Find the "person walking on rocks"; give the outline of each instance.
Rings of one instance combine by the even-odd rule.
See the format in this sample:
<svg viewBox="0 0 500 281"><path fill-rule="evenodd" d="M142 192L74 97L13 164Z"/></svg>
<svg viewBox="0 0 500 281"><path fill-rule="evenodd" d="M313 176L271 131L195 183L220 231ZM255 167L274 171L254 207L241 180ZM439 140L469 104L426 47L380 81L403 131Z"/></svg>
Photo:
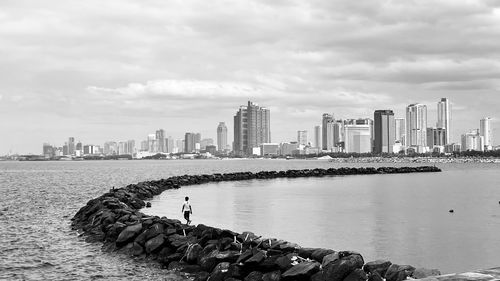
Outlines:
<svg viewBox="0 0 500 281"><path fill-rule="evenodd" d="M191 213L192 215L192 208L189 202L189 197L186 196L185 199L185 201L182 207L182 211L186 220L188 225L191 223L190 216Z"/></svg>

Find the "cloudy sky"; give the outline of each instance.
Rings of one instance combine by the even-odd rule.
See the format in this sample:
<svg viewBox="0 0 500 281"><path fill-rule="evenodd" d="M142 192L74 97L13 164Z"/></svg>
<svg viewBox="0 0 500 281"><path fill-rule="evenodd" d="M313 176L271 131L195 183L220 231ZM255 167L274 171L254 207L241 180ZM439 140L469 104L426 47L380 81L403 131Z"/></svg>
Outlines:
<svg viewBox="0 0 500 281"><path fill-rule="evenodd" d="M479 127L479 119L487 115L494 119L494 129L500 140L500 0L409 0L405 1L369 0L286 1L282 0L222 1L168 1L88 0L84 1L52 0L2 0L0 15L0 153L41 153L43 141L61 146L70 135L87 144L101 144L105 141L134 139L138 142L160 127L169 135L180 139L186 131L201 132L202 137L215 138L218 122L226 122L232 139L233 116L239 106L250 100L271 109L272 140L276 142L296 139L296 130L309 130L311 137L313 126L320 124L322 113L329 112L340 118L372 117L375 109L393 109L397 116L403 117L405 106L417 102L428 104L429 127L436 123L436 101L447 96L453 104L452 138L458 140L460 133Z"/></svg>

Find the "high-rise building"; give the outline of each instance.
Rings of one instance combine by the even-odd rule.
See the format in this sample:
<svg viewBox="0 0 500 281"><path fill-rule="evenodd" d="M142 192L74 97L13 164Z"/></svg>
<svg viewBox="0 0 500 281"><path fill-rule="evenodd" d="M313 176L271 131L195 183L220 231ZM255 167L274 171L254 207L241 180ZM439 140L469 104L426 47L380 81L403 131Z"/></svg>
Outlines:
<svg viewBox="0 0 500 281"><path fill-rule="evenodd" d="M462 135L461 138L461 143L462 141L461 147L462 151L484 151L485 144L484 137L480 135L480 134L478 130L473 130L470 132Z"/></svg>
<svg viewBox="0 0 500 281"><path fill-rule="evenodd" d="M67 155L74 155L75 153L75 141L74 137L69 137L67 145L68 145L68 151Z"/></svg>
<svg viewBox="0 0 500 281"><path fill-rule="evenodd" d="M417 104L410 104L406 109L406 132L405 141L407 147L413 147L417 148L417 152L422 152L425 150L427 138L426 132L427 128L427 107L424 105L416 103Z"/></svg>
<svg viewBox="0 0 500 281"><path fill-rule="evenodd" d="M451 110L449 102L450 101L446 98L441 98L441 99L437 104L437 112L438 116L437 121L437 126L435 126L439 129L444 129L445 137L445 144L451 143L450 142L450 132Z"/></svg>
<svg viewBox="0 0 500 281"><path fill-rule="evenodd" d="M241 106L234 117L234 152L238 155L249 155L253 154L253 148L257 148L263 143L268 143L271 141L270 122L270 110L266 108L258 106L258 105L249 101L247 106Z"/></svg>
<svg viewBox="0 0 500 281"><path fill-rule="evenodd" d="M344 124L343 120L339 119L341 120L336 120L333 124L333 146L337 148L336 151L340 153L343 149L344 145Z"/></svg>
<svg viewBox="0 0 500 281"><path fill-rule="evenodd" d="M333 114L324 113L322 116L322 149L330 151L332 148L334 144L333 143L333 125L334 121Z"/></svg>
<svg viewBox="0 0 500 281"><path fill-rule="evenodd" d="M219 124L217 128L217 147L218 151L222 151L221 152L225 150L227 146L227 128L225 124L225 122L219 122Z"/></svg>
<svg viewBox="0 0 500 281"><path fill-rule="evenodd" d="M315 126L314 129L314 144L313 146L317 148L321 148L322 146L321 128L321 126Z"/></svg>
<svg viewBox="0 0 500 281"><path fill-rule="evenodd" d="M491 119L492 118L486 117L480 120L480 135L483 136L484 140L484 145L486 150L491 150L493 145L492 140Z"/></svg>
<svg viewBox="0 0 500 281"><path fill-rule="evenodd" d="M426 132L427 138L426 145L430 148L432 148L436 146L444 147L446 144L446 130L443 128L427 128Z"/></svg>
<svg viewBox="0 0 500 281"><path fill-rule="evenodd" d="M158 146L157 143L156 134L148 134L147 140L148 142L148 151L152 153L154 153L158 152L157 150Z"/></svg>
<svg viewBox="0 0 500 281"><path fill-rule="evenodd" d="M345 142L344 140L345 152L348 153L368 153L372 151L372 136L371 138L372 132L371 125L358 125L355 124L351 125L345 125L344 128Z"/></svg>
<svg viewBox="0 0 500 281"><path fill-rule="evenodd" d="M185 133L184 152L187 153L192 153L196 151L196 134L194 133L189 132Z"/></svg>
<svg viewBox="0 0 500 281"><path fill-rule="evenodd" d="M55 148L51 145L47 143L44 143L43 146L43 154L45 158L51 158L55 156Z"/></svg>
<svg viewBox="0 0 500 281"><path fill-rule="evenodd" d="M166 152L166 146L165 135L165 131L162 129L160 129L156 131L155 136L157 148L156 149L157 152Z"/></svg>
<svg viewBox="0 0 500 281"><path fill-rule="evenodd" d="M395 118L395 141L400 143L400 144L404 146L405 144L405 135L406 131L405 120L404 118Z"/></svg>
<svg viewBox="0 0 500 281"><path fill-rule="evenodd" d="M393 149L395 142L395 127L394 114L392 110L376 110L374 113L374 153L394 153Z"/></svg>
<svg viewBox="0 0 500 281"><path fill-rule="evenodd" d="M308 144L307 135L307 131L305 130L300 130L298 131L297 132L297 141L299 145L306 145Z"/></svg>

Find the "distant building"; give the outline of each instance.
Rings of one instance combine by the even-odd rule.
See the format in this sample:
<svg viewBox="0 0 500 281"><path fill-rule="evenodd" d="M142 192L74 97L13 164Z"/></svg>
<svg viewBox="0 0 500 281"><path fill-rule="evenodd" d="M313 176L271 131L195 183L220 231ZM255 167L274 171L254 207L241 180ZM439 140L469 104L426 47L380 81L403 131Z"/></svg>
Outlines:
<svg viewBox="0 0 500 281"><path fill-rule="evenodd" d="M109 141L104 143L103 152L104 155L117 155L118 153L118 147L116 142L112 141ZM147 145L145 150L147 151Z"/></svg>
<svg viewBox="0 0 500 281"><path fill-rule="evenodd" d="M47 143L44 143L43 146L43 156L46 158L53 158L55 155L55 151L56 149L51 145Z"/></svg>
<svg viewBox="0 0 500 281"><path fill-rule="evenodd" d="M480 120L480 135L483 137L484 141L485 150L492 150L493 142L492 130L491 123L491 118L487 117L486 117Z"/></svg>
<svg viewBox="0 0 500 281"><path fill-rule="evenodd" d="M308 145L307 131L305 130L300 130L298 131L297 132L297 141L299 145Z"/></svg>
<svg viewBox="0 0 500 281"><path fill-rule="evenodd" d="M333 125L334 121L333 114L324 113L322 116L322 149L325 150L331 151L332 147L334 146L333 139Z"/></svg>
<svg viewBox="0 0 500 281"><path fill-rule="evenodd" d="M320 148L320 150L322 146L321 137L321 126L315 126L314 129L314 140L313 147Z"/></svg>
<svg viewBox="0 0 500 281"><path fill-rule="evenodd" d="M249 155L253 154L253 148L258 147L263 143L268 143L271 141L270 122L270 110L266 108L258 106L258 105L249 101L247 106L241 106L234 117L234 151L236 155Z"/></svg>
<svg viewBox="0 0 500 281"><path fill-rule="evenodd" d="M344 138L345 140L344 131L344 124L343 120L335 120L333 124L333 145L336 149L336 152L340 152L343 151L344 145Z"/></svg>
<svg viewBox="0 0 500 281"><path fill-rule="evenodd" d="M441 98L441 99L437 104L437 115L438 113L437 120L438 120L436 126L439 129L444 129L444 131L440 131L445 134L445 141L444 145L450 143L450 136L451 110L449 102L450 101L446 98Z"/></svg>
<svg viewBox="0 0 500 281"><path fill-rule="evenodd" d="M405 144L405 138L406 128L405 119L403 118L395 118L395 142L399 142L400 144L404 146Z"/></svg>
<svg viewBox="0 0 500 281"><path fill-rule="evenodd" d="M261 156L269 156L278 155L279 151L280 145L276 143L262 143L261 145L260 143L260 148Z"/></svg>
<svg viewBox="0 0 500 281"><path fill-rule="evenodd" d="M464 134L461 136L461 140L462 144L461 145L462 151L484 151L485 144L483 135L481 136L478 130L472 130L471 132Z"/></svg>
<svg viewBox="0 0 500 281"><path fill-rule="evenodd" d="M95 145L84 145L83 148L83 154L86 155L92 155L99 154L99 147Z"/></svg>
<svg viewBox="0 0 500 281"><path fill-rule="evenodd" d="M297 142L288 142L290 143L285 142L280 144L280 150L279 154L283 156L292 156L294 152L294 151L298 149L299 145Z"/></svg>
<svg viewBox="0 0 500 281"><path fill-rule="evenodd" d="M372 151L371 131L371 125L345 125L344 129L345 133L345 153L369 153Z"/></svg>
<svg viewBox="0 0 500 281"><path fill-rule="evenodd" d="M451 144L446 144L444 147L444 152L447 153L461 152L461 145L456 143L449 143Z"/></svg>
<svg viewBox="0 0 500 281"><path fill-rule="evenodd" d="M225 151L227 146L227 126L226 128L225 122L220 122L217 128L217 145L218 151Z"/></svg>
<svg viewBox="0 0 500 281"><path fill-rule="evenodd" d="M395 142L395 125L394 114L392 110L376 110L374 114L374 153L394 153L393 149Z"/></svg>
<svg viewBox="0 0 500 281"><path fill-rule="evenodd" d="M213 145L207 145L205 148L206 152L208 152L213 155L215 155L217 151L217 147Z"/></svg>
<svg viewBox="0 0 500 281"><path fill-rule="evenodd" d="M156 146L157 146L155 150L157 152L166 152L166 146L165 135L165 131L162 129L158 129L155 134Z"/></svg>
<svg viewBox="0 0 500 281"><path fill-rule="evenodd" d="M424 152L425 150L427 139L427 107L424 105L416 103L418 104L410 104L406 109L406 130L405 141L407 147L415 147L417 152Z"/></svg>
<svg viewBox="0 0 500 281"><path fill-rule="evenodd" d="M186 134L185 132L184 147L184 153L191 153L196 152L196 148L197 138L196 134L191 132L187 132Z"/></svg>
<svg viewBox="0 0 500 281"><path fill-rule="evenodd" d="M74 155L75 153L75 141L74 137L69 137L67 145L68 146L68 150L67 154L64 155Z"/></svg>

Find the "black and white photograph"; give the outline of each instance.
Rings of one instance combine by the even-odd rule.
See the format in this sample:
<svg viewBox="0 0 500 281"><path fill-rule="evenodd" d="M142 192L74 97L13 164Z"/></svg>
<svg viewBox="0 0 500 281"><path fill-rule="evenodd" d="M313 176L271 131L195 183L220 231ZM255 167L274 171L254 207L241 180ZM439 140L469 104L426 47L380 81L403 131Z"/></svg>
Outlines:
<svg viewBox="0 0 500 281"><path fill-rule="evenodd" d="M500 32L500 0L238 0L105 0L0 0L0 280L340 281L474 281L500 280Z"/></svg>

